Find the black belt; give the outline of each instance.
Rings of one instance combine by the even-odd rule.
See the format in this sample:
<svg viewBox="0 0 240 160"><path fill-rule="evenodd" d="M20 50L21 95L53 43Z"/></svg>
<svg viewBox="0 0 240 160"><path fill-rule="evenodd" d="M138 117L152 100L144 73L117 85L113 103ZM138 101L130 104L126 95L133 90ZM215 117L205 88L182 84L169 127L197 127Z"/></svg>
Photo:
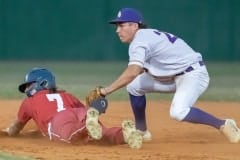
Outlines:
<svg viewBox="0 0 240 160"><path fill-rule="evenodd" d="M189 66L186 70L175 75L175 76L179 76L185 74L185 73L193 71L195 69L191 66ZM205 65L203 61L200 61L198 62L200 66L201 66Z"/></svg>

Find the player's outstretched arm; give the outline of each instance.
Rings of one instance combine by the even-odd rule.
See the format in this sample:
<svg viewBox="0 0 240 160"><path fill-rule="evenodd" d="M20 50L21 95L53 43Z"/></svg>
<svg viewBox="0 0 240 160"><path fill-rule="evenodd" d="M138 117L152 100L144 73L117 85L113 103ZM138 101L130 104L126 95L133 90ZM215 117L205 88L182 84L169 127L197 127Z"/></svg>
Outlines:
<svg viewBox="0 0 240 160"><path fill-rule="evenodd" d="M119 79L116 79L113 83L108 86L104 88L101 88L100 93L101 91L101 94L105 95L105 96L112 93L113 92L123 87L124 87L132 81L140 74L143 72L143 68L141 66L134 64L130 65L129 65L118 78Z"/></svg>
<svg viewBox="0 0 240 160"><path fill-rule="evenodd" d="M17 120L16 120L7 128L2 130L1 132L5 132L8 136L14 136L18 135L25 125L26 124L24 124Z"/></svg>

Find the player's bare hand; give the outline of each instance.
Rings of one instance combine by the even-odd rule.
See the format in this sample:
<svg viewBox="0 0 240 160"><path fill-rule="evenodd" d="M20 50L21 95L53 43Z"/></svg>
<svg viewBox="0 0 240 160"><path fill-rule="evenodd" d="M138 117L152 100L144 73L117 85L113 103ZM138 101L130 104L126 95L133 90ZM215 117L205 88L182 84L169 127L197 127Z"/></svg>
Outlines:
<svg viewBox="0 0 240 160"><path fill-rule="evenodd" d="M3 128L5 129L1 129L0 132L0 136L8 136L8 134L9 128Z"/></svg>

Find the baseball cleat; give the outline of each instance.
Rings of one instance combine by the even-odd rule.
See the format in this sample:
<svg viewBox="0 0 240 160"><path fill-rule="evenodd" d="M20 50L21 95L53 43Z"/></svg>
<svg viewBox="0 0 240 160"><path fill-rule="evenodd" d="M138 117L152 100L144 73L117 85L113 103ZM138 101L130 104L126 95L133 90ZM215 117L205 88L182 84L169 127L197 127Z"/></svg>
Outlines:
<svg viewBox="0 0 240 160"><path fill-rule="evenodd" d="M139 130L139 131L141 134L143 138L143 142L150 142L152 139L151 131L150 133L148 130L144 131Z"/></svg>
<svg viewBox="0 0 240 160"><path fill-rule="evenodd" d="M129 146L131 148L137 149L141 148L143 140L143 138L141 134L138 130L136 130L134 122L130 120L124 120L122 123L122 127L124 140Z"/></svg>
<svg viewBox="0 0 240 160"><path fill-rule="evenodd" d="M99 113L96 109L92 108L89 108L87 112L86 123L86 127L88 131L88 132L91 137L92 138L96 140L98 140L102 138L102 128L100 124L98 122Z"/></svg>
<svg viewBox="0 0 240 160"><path fill-rule="evenodd" d="M240 130L237 126L235 121L231 119L226 119L225 124L222 126L221 126L220 130L226 137L231 143L238 143L240 140Z"/></svg>

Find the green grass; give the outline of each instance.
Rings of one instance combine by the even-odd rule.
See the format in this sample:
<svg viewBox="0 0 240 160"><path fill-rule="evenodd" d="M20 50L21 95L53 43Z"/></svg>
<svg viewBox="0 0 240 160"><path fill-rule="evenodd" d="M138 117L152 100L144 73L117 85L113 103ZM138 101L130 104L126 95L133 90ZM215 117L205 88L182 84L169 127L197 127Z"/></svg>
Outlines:
<svg viewBox="0 0 240 160"><path fill-rule="evenodd" d="M32 159L31 159L27 157L23 157L11 155L6 153L0 152L0 160L34 160Z"/></svg>
<svg viewBox="0 0 240 160"><path fill-rule="evenodd" d="M23 81L25 74L33 67L39 66L42 67L47 67L55 73L57 83L59 88L64 89L72 93L81 99L84 99L87 92L91 89L98 85L102 85L104 86L110 83L117 78L120 73L124 70L127 65L127 62L80 62L76 61L72 62L67 61L63 62L45 61L28 61L26 62L22 61L18 62L14 61L0 61L0 99L17 99L22 98L25 96L18 92L17 88L19 84ZM207 65L211 79L210 85L208 89L200 98L201 100L222 101L240 101L240 62L233 62L235 63L227 62L207 62ZM128 96L124 88L117 92L116 92L109 96L109 99L116 100L127 100ZM150 94L147 96L151 99L171 99L173 94Z"/></svg>

